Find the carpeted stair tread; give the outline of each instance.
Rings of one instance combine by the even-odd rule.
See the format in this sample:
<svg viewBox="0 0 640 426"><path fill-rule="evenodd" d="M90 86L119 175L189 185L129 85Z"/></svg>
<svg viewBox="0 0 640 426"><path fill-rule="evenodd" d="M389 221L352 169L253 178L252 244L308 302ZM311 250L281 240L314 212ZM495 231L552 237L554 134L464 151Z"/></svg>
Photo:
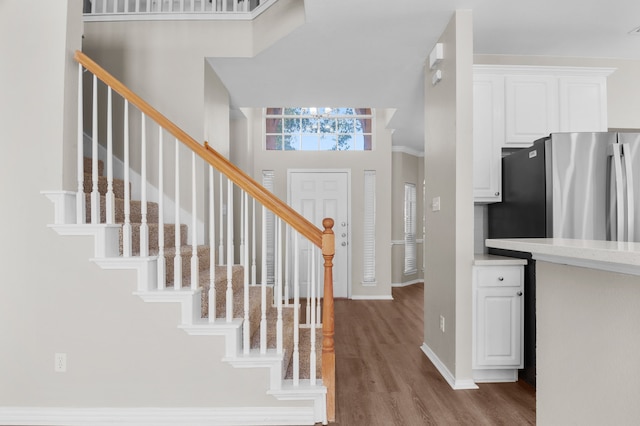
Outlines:
<svg viewBox="0 0 640 426"><path fill-rule="evenodd" d="M125 199L125 186L123 180L114 178L113 181L113 188L114 196L117 198ZM83 184L84 193L91 193L93 189L93 185L92 174L86 172L84 175L84 186ZM107 178L103 176L98 176L98 190L101 195L106 195L108 186L108 182ZM132 184L129 184L130 189Z"/></svg>
<svg viewBox="0 0 640 426"><path fill-rule="evenodd" d="M148 223L149 233L149 250L157 254L159 247L158 241L159 233L159 223ZM140 251L140 223L131 223L132 251L133 255L139 255ZM164 244L165 250L169 247L175 248L175 224L164 224ZM181 245L186 245L188 237L188 227L182 223L180 226ZM123 229L121 228L119 232L119 241L120 253L123 254Z"/></svg>
<svg viewBox="0 0 640 426"><path fill-rule="evenodd" d="M130 200L130 223L141 223L142 221L141 209L142 203L137 200ZM125 204L125 200L120 198L115 198L114 201L115 219L115 223L124 223L125 219L124 212ZM158 223L158 204L154 202L147 202L147 223ZM106 223L106 197L101 195L100 198L100 223ZM85 194L86 200L86 215L85 219L87 224L91 222L91 194Z"/></svg>

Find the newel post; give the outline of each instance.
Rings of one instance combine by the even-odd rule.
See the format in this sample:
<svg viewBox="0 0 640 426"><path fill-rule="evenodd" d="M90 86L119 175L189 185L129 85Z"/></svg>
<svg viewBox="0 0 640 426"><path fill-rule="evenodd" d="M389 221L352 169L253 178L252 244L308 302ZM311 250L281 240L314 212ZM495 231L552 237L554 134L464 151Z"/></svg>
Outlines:
<svg viewBox="0 0 640 426"><path fill-rule="evenodd" d="M323 335L322 348L322 380L327 389L327 420L330 422L335 422L336 405L335 402L335 357L334 334L334 310L333 287L333 260L335 252L335 237L332 229L334 225L334 221L329 218L324 218L323 223L324 230L322 237L322 255L324 259L324 289L322 323L322 331Z"/></svg>

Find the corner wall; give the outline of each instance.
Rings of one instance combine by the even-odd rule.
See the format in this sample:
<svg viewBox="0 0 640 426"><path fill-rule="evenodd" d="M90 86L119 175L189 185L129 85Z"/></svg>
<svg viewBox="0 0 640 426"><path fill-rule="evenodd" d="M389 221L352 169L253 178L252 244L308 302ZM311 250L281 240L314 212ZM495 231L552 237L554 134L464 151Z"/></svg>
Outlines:
<svg viewBox="0 0 640 426"><path fill-rule="evenodd" d="M473 235L472 150L472 75L473 53L472 18L471 10L456 11L439 40L444 46L444 58L439 66L442 72L442 81L433 87L431 80L431 72L427 69L425 73L425 222L426 226L425 245L425 282L424 343L439 362L453 388L474 387L471 368L472 319L471 314L471 289L473 254ZM440 197L441 211L433 211L430 206L434 197ZM445 318L445 333L440 330L440 314Z"/></svg>

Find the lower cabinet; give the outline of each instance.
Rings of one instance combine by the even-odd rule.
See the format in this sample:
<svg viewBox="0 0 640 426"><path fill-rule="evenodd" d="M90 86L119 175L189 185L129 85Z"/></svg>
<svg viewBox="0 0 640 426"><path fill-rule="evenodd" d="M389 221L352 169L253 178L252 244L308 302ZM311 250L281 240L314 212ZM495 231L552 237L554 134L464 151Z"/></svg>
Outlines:
<svg viewBox="0 0 640 426"><path fill-rule="evenodd" d="M518 381L518 369L523 368L523 348L524 344L523 327L524 323L523 310L524 275L523 266L519 265L485 265L473 267L473 377L476 382L495 382Z"/></svg>

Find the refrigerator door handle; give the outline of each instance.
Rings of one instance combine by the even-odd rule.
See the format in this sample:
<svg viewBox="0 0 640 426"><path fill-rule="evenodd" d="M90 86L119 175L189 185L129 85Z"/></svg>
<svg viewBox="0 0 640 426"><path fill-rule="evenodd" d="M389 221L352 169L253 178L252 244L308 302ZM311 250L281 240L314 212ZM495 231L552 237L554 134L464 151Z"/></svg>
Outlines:
<svg viewBox="0 0 640 426"><path fill-rule="evenodd" d="M624 159L625 173L625 178L627 197L626 196L627 208L627 218L626 222L627 236L626 241L634 241L634 223L635 213L634 208L635 204L634 199L634 183L631 159L631 150L630 145L625 143L626 144L622 144L622 155Z"/></svg>
<svg viewBox="0 0 640 426"><path fill-rule="evenodd" d="M616 226L615 241L624 241L624 213L623 205L624 201L623 196L623 188L622 165L620 144L614 143L612 146L612 154L614 169L616 192Z"/></svg>

